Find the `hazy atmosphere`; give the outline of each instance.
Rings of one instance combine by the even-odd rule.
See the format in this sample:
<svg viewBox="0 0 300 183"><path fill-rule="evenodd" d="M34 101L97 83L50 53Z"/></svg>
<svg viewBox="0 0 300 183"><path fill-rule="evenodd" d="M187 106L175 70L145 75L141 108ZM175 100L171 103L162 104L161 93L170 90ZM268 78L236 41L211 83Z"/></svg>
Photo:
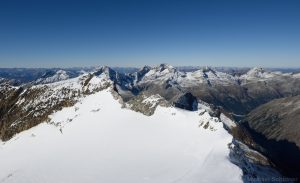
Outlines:
<svg viewBox="0 0 300 183"><path fill-rule="evenodd" d="M250 67L254 66L269 67L300 67L300 2L289 0L284 1L272 0L255 0L251 1L229 0L192 1L140 0L125 1L121 0L103 1L62 1L54 0L36 1L10 0L0 2L0 67L65 67L102 65L117 66L131 66L156 65L160 63L168 63L175 66L192 65L229 66Z"/></svg>

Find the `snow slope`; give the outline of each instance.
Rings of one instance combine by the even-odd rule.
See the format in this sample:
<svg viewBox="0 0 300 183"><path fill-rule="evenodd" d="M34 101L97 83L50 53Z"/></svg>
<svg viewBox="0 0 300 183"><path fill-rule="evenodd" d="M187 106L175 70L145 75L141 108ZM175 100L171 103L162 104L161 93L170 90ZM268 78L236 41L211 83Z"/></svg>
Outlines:
<svg viewBox="0 0 300 183"><path fill-rule="evenodd" d="M158 106L153 116L146 116L128 109L122 108L120 103L114 99L109 90L105 90L83 98L72 107L66 108L53 114L49 123L43 123L29 130L22 132L6 143L1 142L0 149L0 182L11 183L15 182L22 183L84 182L89 183L95 182L116 183L139 183L143 182L152 183L173 183L226 182L230 183L241 182L242 170L230 162L228 144L233 138L224 128L217 118L210 117L208 112L201 111L190 112L171 107L166 108ZM203 128L202 123L208 124L209 128Z"/></svg>

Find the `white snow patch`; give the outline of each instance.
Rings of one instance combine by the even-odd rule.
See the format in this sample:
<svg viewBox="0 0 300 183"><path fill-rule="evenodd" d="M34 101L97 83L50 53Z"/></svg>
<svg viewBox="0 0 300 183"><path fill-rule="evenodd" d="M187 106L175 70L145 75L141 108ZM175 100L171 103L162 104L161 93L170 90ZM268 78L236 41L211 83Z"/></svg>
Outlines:
<svg viewBox="0 0 300 183"><path fill-rule="evenodd" d="M232 129L230 128L236 127L236 126L235 122L234 122L222 113L220 116L221 121L229 128Z"/></svg>

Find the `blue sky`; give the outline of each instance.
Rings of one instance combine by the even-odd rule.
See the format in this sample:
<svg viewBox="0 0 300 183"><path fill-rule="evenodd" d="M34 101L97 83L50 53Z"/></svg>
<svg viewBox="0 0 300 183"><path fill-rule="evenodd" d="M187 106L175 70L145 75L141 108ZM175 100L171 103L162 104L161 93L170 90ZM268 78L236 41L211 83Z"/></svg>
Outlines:
<svg viewBox="0 0 300 183"><path fill-rule="evenodd" d="M102 65L117 66L132 66L153 65L161 63L168 63L176 66L181 65L237 66L288 67L300 67L300 1L282 0L215 0L199 1L184 0L180 1L152 0L109 0L105 1L45 0L1 0L0 5L0 67L61 67Z"/></svg>

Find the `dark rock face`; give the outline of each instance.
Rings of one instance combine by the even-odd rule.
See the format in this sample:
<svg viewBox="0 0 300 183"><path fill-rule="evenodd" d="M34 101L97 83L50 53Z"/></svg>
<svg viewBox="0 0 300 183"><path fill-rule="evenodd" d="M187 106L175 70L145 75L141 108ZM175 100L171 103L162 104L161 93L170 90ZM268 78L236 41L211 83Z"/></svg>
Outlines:
<svg viewBox="0 0 300 183"><path fill-rule="evenodd" d="M286 140L279 140L269 139L260 133L259 133L252 129L246 124L243 124L251 135L251 138L255 141L257 145L259 145L257 149L256 150L260 151L262 153L272 161L277 168L279 170L285 175L300 180L300 151L299 147L297 147L295 143L290 142ZM254 147L252 146L252 148L256 148Z"/></svg>
<svg viewBox="0 0 300 183"><path fill-rule="evenodd" d="M178 98L179 99L174 102L175 107L181 108L187 110L193 111L197 110L198 103L197 98L190 93L187 93L183 95Z"/></svg>
<svg viewBox="0 0 300 183"><path fill-rule="evenodd" d="M98 76L102 74L105 74L108 78L110 80L116 85L117 85L124 90L130 91L130 92L135 89L132 87L133 79L129 76L123 73L121 73L117 72L109 67L105 66L103 67L102 67L95 72L94 71L93 75Z"/></svg>
<svg viewBox="0 0 300 183"><path fill-rule="evenodd" d="M185 89L191 92L191 93L199 99L204 101L210 104L213 104L217 106L222 106L226 111L231 112L238 114L245 114L258 105L258 102L255 102L255 99L249 96L248 96L247 92L242 86L236 85L225 86L221 85L209 86L204 84L199 86L189 88Z"/></svg>
<svg viewBox="0 0 300 183"><path fill-rule="evenodd" d="M277 179L279 180L283 178L281 174L273 168L268 159L264 156L258 152L251 149L247 146L240 142L236 140L235 140L230 144L228 146L230 150L229 156L231 161L231 162L235 164L241 168L243 172L243 177L242 175L243 182L247 183L258 182L266 182L270 183L275 182L273 181ZM286 177L284 177L284 178L289 181L285 181L291 183L292 181ZM284 182L282 181L277 181L280 182Z"/></svg>
<svg viewBox="0 0 300 183"><path fill-rule="evenodd" d="M274 100L257 108L248 114L245 120L249 127L259 133L263 134L266 138L270 139L279 140L287 140L296 144L300 149L300 135L299 131L300 127L300 96L296 96L294 97L290 97L279 99Z"/></svg>
<svg viewBox="0 0 300 183"><path fill-rule="evenodd" d="M277 99L272 101L257 108L248 114L246 118L242 124L248 131L255 142L260 146L258 149L271 159L271 160L281 171L287 175L293 177L297 177L300 181L300 135L299 131L300 127L300 96L295 96L281 99Z"/></svg>
<svg viewBox="0 0 300 183"><path fill-rule="evenodd" d="M238 84L232 85L223 85L219 84L211 86L207 84L203 84L183 89L190 92L199 99L204 101L208 103L223 107L226 111L241 115L245 115L255 108L272 100L280 98L300 95L300 79L287 77L285 78L276 79L265 81L261 81L257 80L246 83L239 85Z"/></svg>
<svg viewBox="0 0 300 183"><path fill-rule="evenodd" d="M130 100L125 103L129 105L128 108L129 108L134 111L143 113L145 115L150 116L153 114L154 114L156 107L160 105L166 107L171 106L169 103L169 102L162 98L158 95L150 96L146 96L146 95L142 93L134 97ZM147 98L150 98L148 97L152 97L153 101L146 102Z"/></svg>
<svg viewBox="0 0 300 183"><path fill-rule="evenodd" d="M144 66L144 67L137 71L138 72L130 73L129 76L133 78L135 83L139 82L141 79L142 78L144 77L146 73L150 71L151 68L148 66Z"/></svg>

